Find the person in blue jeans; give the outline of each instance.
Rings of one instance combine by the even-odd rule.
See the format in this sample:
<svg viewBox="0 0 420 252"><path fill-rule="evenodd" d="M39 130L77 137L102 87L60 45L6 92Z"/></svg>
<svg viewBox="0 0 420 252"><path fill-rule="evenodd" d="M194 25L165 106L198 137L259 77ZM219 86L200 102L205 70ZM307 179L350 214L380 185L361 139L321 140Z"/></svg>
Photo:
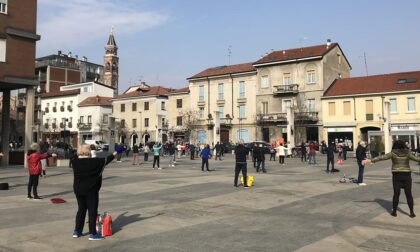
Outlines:
<svg viewBox="0 0 420 252"><path fill-rule="evenodd" d="M115 150L117 153L117 162L122 162L121 159L122 155L124 151L124 148L122 144L118 144L117 146L116 144Z"/></svg>
<svg viewBox="0 0 420 252"><path fill-rule="evenodd" d="M162 147L163 146L159 143L155 143L155 145L153 147L153 152L154 158L153 165L153 169L155 169L155 164L157 163L158 170L160 170L161 169L159 163L160 155L160 151Z"/></svg>
<svg viewBox="0 0 420 252"><path fill-rule="evenodd" d="M202 159L202 164L201 168L203 173L204 171L204 165L206 165L206 170L210 172L209 167L208 159L211 158L212 155L211 154L210 146L207 144L203 150L201 151L200 156Z"/></svg>
<svg viewBox="0 0 420 252"><path fill-rule="evenodd" d="M359 186L364 186L367 184L363 183L364 168L364 164L362 161L366 159L366 142L364 141L360 141L358 146L356 150L356 156L357 162L359 169L358 178L357 182Z"/></svg>

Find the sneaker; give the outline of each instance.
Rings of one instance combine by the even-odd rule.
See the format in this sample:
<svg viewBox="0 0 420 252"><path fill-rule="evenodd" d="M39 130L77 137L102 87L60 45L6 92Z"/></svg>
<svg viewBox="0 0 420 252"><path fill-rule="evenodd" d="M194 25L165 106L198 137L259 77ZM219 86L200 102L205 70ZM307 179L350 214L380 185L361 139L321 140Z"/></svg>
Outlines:
<svg viewBox="0 0 420 252"><path fill-rule="evenodd" d="M249 188L249 186L244 186L244 188Z"/></svg>
<svg viewBox="0 0 420 252"><path fill-rule="evenodd" d="M72 237L74 238L78 238L82 236L82 234L77 231L74 231Z"/></svg>
<svg viewBox="0 0 420 252"><path fill-rule="evenodd" d="M102 240L105 238L100 234L96 234L92 235L94 234L89 234L89 238L87 238L91 241L98 240Z"/></svg>
<svg viewBox="0 0 420 252"><path fill-rule="evenodd" d="M410 213L409 217L410 215L410 218L415 218L416 217L415 213Z"/></svg>
<svg viewBox="0 0 420 252"><path fill-rule="evenodd" d="M32 199L34 198L30 195L26 197L28 198L26 199Z"/></svg>
<svg viewBox="0 0 420 252"><path fill-rule="evenodd" d="M42 198L43 197L36 196L35 195L33 199L36 200L41 200Z"/></svg>
<svg viewBox="0 0 420 252"><path fill-rule="evenodd" d="M362 186L366 186L368 184L364 183L360 183L357 185Z"/></svg>
<svg viewBox="0 0 420 252"><path fill-rule="evenodd" d="M163 169L159 167L158 170L159 170Z"/></svg>

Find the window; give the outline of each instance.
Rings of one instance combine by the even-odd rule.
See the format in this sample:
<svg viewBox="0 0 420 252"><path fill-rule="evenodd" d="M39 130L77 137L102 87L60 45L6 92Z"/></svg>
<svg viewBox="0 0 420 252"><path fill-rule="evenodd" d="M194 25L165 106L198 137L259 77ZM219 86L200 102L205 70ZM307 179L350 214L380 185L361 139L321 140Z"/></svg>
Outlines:
<svg viewBox="0 0 420 252"><path fill-rule="evenodd" d="M121 128L125 128L125 121L123 118L121 121Z"/></svg>
<svg viewBox="0 0 420 252"><path fill-rule="evenodd" d="M202 119L204 118L204 107L200 107L199 110L199 118Z"/></svg>
<svg viewBox="0 0 420 252"><path fill-rule="evenodd" d="M144 102L144 110L149 110L149 102Z"/></svg>
<svg viewBox="0 0 420 252"><path fill-rule="evenodd" d="M286 113L288 108L292 107L291 106L291 100L283 100L282 103L282 109L283 113Z"/></svg>
<svg viewBox="0 0 420 252"><path fill-rule="evenodd" d="M413 97L408 97L407 100L407 112L414 112L416 111L415 106L415 98Z"/></svg>
<svg viewBox="0 0 420 252"><path fill-rule="evenodd" d="M162 101L161 104L161 110L165 111L166 109L165 104L166 103Z"/></svg>
<svg viewBox="0 0 420 252"><path fill-rule="evenodd" d="M178 99L176 100L177 106L177 108L182 108L182 99Z"/></svg>
<svg viewBox="0 0 420 252"><path fill-rule="evenodd" d="M413 83L416 83L417 82L417 78L409 78L407 79L398 79L397 84Z"/></svg>
<svg viewBox="0 0 420 252"><path fill-rule="evenodd" d="M182 116L177 116L177 126L182 126Z"/></svg>
<svg viewBox="0 0 420 252"><path fill-rule="evenodd" d="M341 54L337 54L338 60L338 64L341 65L341 63L342 59Z"/></svg>
<svg viewBox="0 0 420 252"><path fill-rule="evenodd" d="M121 104L120 110L121 112L125 112L125 104Z"/></svg>
<svg viewBox="0 0 420 252"><path fill-rule="evenodd" d="M291 81L291 77L290 73L285 73L283 76L283 85L288 85L292 84Z"/></svg>
<svg viewBox="0 0 420 252"><path fill-rule="evenodd" d="M200 86L199 89L199 101L204 101L204 86Z"/></svg>
<svg viewBox="0 0 420 252"><path fill-rule="evenodd" d="M6 40L4 39L0 39L0 62L6 62Z"/></svg>
<svg viewBox="0 0 420 252"><path fill-rule="evenodd" d="M245 143L248 142L249 142L249 137L248 130L244 129L240 129L242 130L237 130L237 139L238 141L242 139Z"/></svg>
<svg viewBox="0 0 420 252"><path fill-rule="evenodd" d="M240 81L239 84L239 98L245 98L245 83L244 81Z"/></svg>
<svg viewBox="0 0 420 252"><path fill-rule="evenodd" d="M144 121L144 125L145 127L149 127L149 118L145 118Z"/></svg>
<svg viewBox="0 0 420 252"><path fill-rule="evenodd" d="M365 101L366 111L366 120L370 121L374 119L373 116L373 100L367 100Z"/></svg>
<svg viewBox="0 0 420 252"><path fill-rule="evenodd" d="M315 99L309 99L308 98L307 103L308 112L315 112L316 110L316 108Z"/></svg>
<svg viewBox="0 0 420 252"><path fill-rule="evenodd" d="M219 83L218 86L218 99L220 100L224 100L224 85L223 83Z"/></svg>
<svg viewBox="0 0 420 252"><path fill-rule="evenodd" d="M107 115L103 115L103 122L104 124L108 124L109 116Z"/></svg>
<svg viewBox="0 0 420 252"><path fill-rule="evenodd" d="M396 98L393 98L389 100L390 104L389 104L390 106L389 107L390 113L397 113L397 102Z"/></svg>
<svg viewBox="0 0 420 252"><path fill-rule="evenodd" d="M268 88L269 86L269 82L268 75L265 75L261 77L261 88Z"/></svg>
<svg viewBox="0 0 420 252"><path fill-rule="evenodd" d="M2 13L7 14L7 0L0 0L0 13Z"/></svg>
<svg viewBox="0 0 420 252"><path fill-rule="evenodd" d="M89 115L87 118L87 123L90 124L92 123L92 116Z"/></svg>
<svg viewBox="0 0 420 252"><path fill-rule="evenodd" d="M268 102L262 102L261 105L261 114L268 114Z"/></svg>
<svg viewBox="0 0 420 252"><path fill-rule="evenodd" d="M329 112L329 116L335 116L335 102L329 102L328 104Z"/></svg>
<svg viewBox="0 0 420 252"><path fill-rule="evenodd" d="M132 111L137 111L137 103L132 103Z"/></svg>
<svg viewBox="0 0 420 252"><path fill-rule="evenodd" d="M350 105L351 105L350 101L344 101L343 104L343 114L346 115L350 115L351 113L351 109Z"/></svg>
<svg viewBox="0 0 420 252"><path fill-rule="evenodd" d="M219 116L219 120L220 119L224 118L224 107L218 107Z"/></svg>
<svg viewBox="0 0 420 252"><path fill-rule="evenodd" d="M80 116L79 122L82 123L84 123L84 116Z"/></svg>
<svg viewBox="0 0 420 252"><path fill-rule="evenodd" d="M207 143L206 132L207 131L201 130L197 132L197 140L200 145L200 143L202 144Z"/></svg>
<svg viewBox="0 0 420 252"><path fill-rule="evenodd" d="M165 118L163 118L161 119L162 127L165 125Z"/></svg>
<svg viewBox="0 0 420 252"><path fill-rule="evenodd" d="M136 128L137 126L137 119L132 119L132 128Z"/></svg>
<svg viewBox="0 0 420 252"><path fill-rule="evenodd" d="M239 118L245 118L245 105L240 105L239 108Z"/></svg>
<svg viewBox="0 0 420 252"><path fill-rule="evenodd" d="M307 72L307 80L308 84L314 84L316 83L316 79L315 72L314 70L311 70Z"/></svg>

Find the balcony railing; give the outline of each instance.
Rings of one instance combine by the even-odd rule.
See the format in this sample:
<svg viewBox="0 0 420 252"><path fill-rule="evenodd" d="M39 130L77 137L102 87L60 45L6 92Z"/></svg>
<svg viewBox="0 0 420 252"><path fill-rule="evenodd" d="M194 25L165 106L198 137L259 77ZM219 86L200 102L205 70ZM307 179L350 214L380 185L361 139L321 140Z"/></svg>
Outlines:
<svg viewBox="0 0 420 252"><path fill-rule="evenodd" d="M79 129L80 130L90 130L92 128L92 124L90 123L78 123L77 126Z"/></svg>
<svg viewBox="0 0 420 252"><path fill-rule="evenodd" d="M232 118L228 117L224 118L222 118L218 119L220 120L220 125L225 128L231 128L232 126Z"/></svg>
<svg viewBox="0 0 420 252"><path fill-rule="evenodd" d="M300 121L313 122L317 122L318 120L318 112L299 112L295 113L295 121Z"/></svg>
<svg viewBox="0 0 420 252"><path fill-rule="evenodd" d="M79 67L77 64L71 63L65 61L53 60L45 60L41 61L35 62L35 66L36 68L40 68L48 66L52 66L68 68L75 69L79 69Z"/></svg>
<svg viewBox="0 0 420 252"><path fill-rule="evenodd" d="M276 96L295 95L298 94L299 90L299 85L297 84L291 84L287 85L279 85L273 86L273 94Z"/></svg>
<svg viewBox="0 0 420 252"><path fill-rule="evenodd" d="M286 122L287 120L287 114L285 113L269 113L265 114L258 114L257 117L257 122L260 123L275 123Z"/></svg>

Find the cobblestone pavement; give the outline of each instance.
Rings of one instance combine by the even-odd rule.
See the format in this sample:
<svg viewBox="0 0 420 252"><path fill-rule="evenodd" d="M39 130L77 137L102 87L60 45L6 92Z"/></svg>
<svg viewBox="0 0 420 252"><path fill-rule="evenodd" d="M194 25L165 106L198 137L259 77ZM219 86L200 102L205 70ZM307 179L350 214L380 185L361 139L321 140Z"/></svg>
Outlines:
<svg viewBox="0 0 420 252"><path fill-rule="evenodd" d="M8 182L11 186L9 191L0 191L0 251L295 251L417 251L420 246L420 217L412 219L407 216L408 209L403 191L400 200L400 210L396 218L390 216L392 193L390 162L384 162L367 167L365 178L366 186L360 187L355 184L337 182L344 172L349 176L357 176L357 167L353 158L346 160L339 173L329 174L323 173L325 158L318 156L319 165L310 166L297 159L286 159L286 165L282 166L272 161L266 161L267 174L256 174L250 162L248 166L249 175L255 175L255 186L249 189L233 187L233 160L231 155L227 155L223 161L210 160L211 172L201 172L200 160L192 161L185 157L178 160L175 167L169 167L167 158L162 160L162 170L153 170L150 162L143 162L138 166L133 166L128 158L121 163L113 162L105 169L100 198L99 211L107 211L112 215L114 235L102 241L88 241L87 235L77 239L71 238L77 206L72 189L72 170L66 167L49 168L47 177L40 179L39 192L45 199L38 201L26 199L27 171L21 168L0 169L0 182ZM416 203L420 202L420 176L416 172L413 176L413 193ZM68 202L63 204L52 204L48 198L61 197ZM416 206L416 210L420 215L420 207ZM418 168L417 164L412 163L413 167Z"/></svg>

